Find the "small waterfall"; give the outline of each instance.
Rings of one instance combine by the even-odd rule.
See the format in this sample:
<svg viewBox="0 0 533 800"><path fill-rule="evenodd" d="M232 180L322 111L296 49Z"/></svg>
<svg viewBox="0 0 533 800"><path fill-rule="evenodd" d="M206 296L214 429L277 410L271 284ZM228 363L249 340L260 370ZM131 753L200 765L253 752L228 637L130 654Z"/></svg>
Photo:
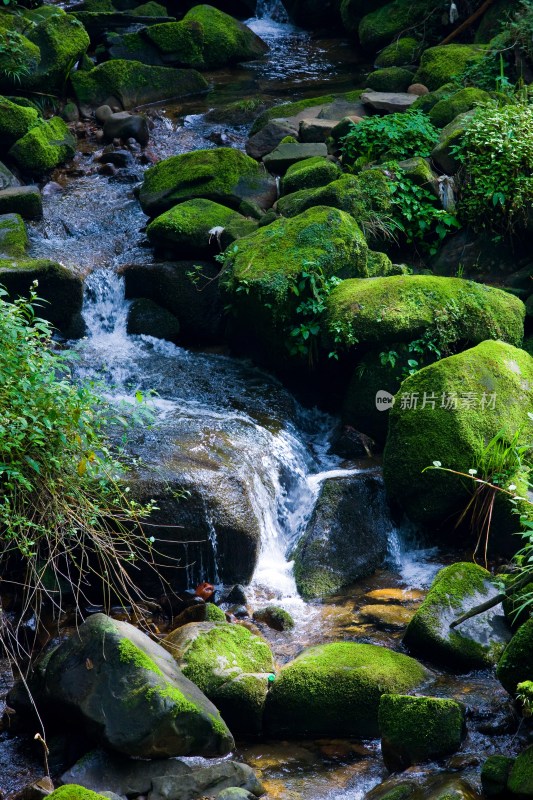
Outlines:
<svg viewBox="0 0 533 800"><path fill-rule="evenodd" d="M289 21L287 12L281 0L257 0L256 11L256 17L259 19L270 19L279 23L286 23Z"/></svg>

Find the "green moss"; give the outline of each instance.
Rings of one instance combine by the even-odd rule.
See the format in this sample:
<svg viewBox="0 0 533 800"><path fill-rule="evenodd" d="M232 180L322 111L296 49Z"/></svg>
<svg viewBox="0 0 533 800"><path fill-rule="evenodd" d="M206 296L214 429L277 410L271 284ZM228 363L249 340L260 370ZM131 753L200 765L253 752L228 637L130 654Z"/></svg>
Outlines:
<svg viewBox="0 0 533 800"><path fill-rule="evenodd" d="M68 784L58 788L47 796L52 800L106 800L103 795L75 784Z"/></svg>
<svg viewBox="0 0 533 800"><path fill-rule="evenodd" d="M371 342L414 341L429 331L434 331L434 341L441 351L451 350L462 343L478 343L490 338L503 340L518 346L522 342L525 311L522 301L503 291L467 280L421 275L403 275L367 280L346 280L333 290L328 300L326 326L335 336L341 331L347 341Z"/></svg>
<svg viewBox="0 0 533 800"><path fill-rule="evenodd" d="M433 661L450 664L454 667L467 669L491 666L495 663L497 651L487 642L482 643L472 638L470 629L461 626L456 629L449 629L449 623L467 609L484 601L496 593L489 572L475 564L466 562L453 564L439 571L426 598L407 627L404 637L404 643L415 653L424 654Z"/></svg>
<svg viewBox="0 0 533 800"><path fill-rule="evenodd" d="M150 241L154 246L168 250L176 250L181 258L189 256L200 256L211 252L216 249L217 241L216 234L211 233L212 229L221 228L225 229L231 222L243 219L240 214L210 200L202 199L194 199L177 205L155 219L147 228L147 234Z"/></svg>
<svg viewBox="0 0 533 800"><path fill-rule="evenodd" d="M483 59L486 52L485 48L480 46L453 44L429 48L423 53L419 68L414 78L414 82L423 84L431 91L436 90L464 71L464 69Z"/></svg>
<svg viewBox="0 0 533 800"><path fill-rule="evenodd" d="M145 28L144 36L157 47L160 53L167 57L175 64L200 68L205 68L204 49L205 45L203 27L195 21L184 20L180 22L163 23Z"/></svg>
<svg viewBox="0 0 533 800"><path fill-rule="evenodd" d="M266 607L255 611L253 616L254 620L265 622L270 627L276 630L285 631L293 629L295 624L293 618L289 612L278 606L270 605Z"/></svg>
<svg viewBox="0 0 533 800"><path fill-rule="evenodd" d="M375 65L380 68L397 67L413 64L417 62L422 48L421 43L412 37L403 37L393 42L382 50L378 55L375 61Z"/></svg>
<svg viewBox="0 0 533 800"><path fill-rule="evenodd" d="M163 17L168 16L167 8L154 0L149 0L149 1L138 6L130 12L133 16L156 17Z"/></svg>
<svg viewBox="0 0 533 800"><path fill-rule="evenodd" d="M489 757L483 764L481 772L481 782L483 790L487 797L504 797L511 768L515 759L499 755L495 755Z"/></svg>
<svg viewBox="0 0 533 800"><path fill-rule="evenodd" d="M89 37L83 25L74 16L67 14L56 14L37 24L28 35L28 39L40 49L40 63L30 86L49 92L63 91L71 70L74 66L84 55L90 43ZM22 85L30 87L25 80Z"/></svg>
<svg viewBox="0 0 533 800"><path fill-rule="evenodd" d="M429 190L436 185L437 177L433 172L427 159L420 157L416 157L398 163L398 166L404 174L407 177L414 183Z"/></svg>
<svg viewBox="0 0 533 800"><path fill-rule="evenodd" d="M14 31L5 31L0 29L0 89L26 88L27 85L31 85L37 72L41 57L39 48L25 36Z"/></svg>
<svg viewBox="0 0 533 800"><path fill-rule="evenodd" d="M218 148L213 150L198 150L165 159L146 171L139 195L141 205L146 213L153 215L165 211L180 202L196 198L205 198L233 207L238 207L244 198L242 189L251 195L255 188L260 188L265 179L264 172L255 160L235 148Z"/></svg>
<svg viewBox="0 0 533 800"><path fill-rule="evenodd" d="M0 96L0 147L8 149L28 132L30 128L37 124L39 117L38 112L32 108L25 108L18 105L5 98Z"/></svg>
<svg viewBox="0 0 533 800"><path fill-rule="evenodd" d="M411 106L407 113L418 111L429 114L433 107L441 100L446 99L457 91L457 85L453 83L447 83L436 90L420 96L417 99Z"/></svg>
<svg viewBox="0 0 533 800"><path fill-rule="evenodd" d="M487 92L473 87L470 87L459 90L445 99L440 100L431 110L429 114L432 123L437 127L444 127L454 120L458 115L474 109L477 105L489 102L491 97Z"/></svg>
<svg viewBox="0 0 533 800"><path fill-rule="evenodd" d="M95 13L100 12L116 13L117 11L112 2L112 0L85 0L83 8L85 12Z"/></svg>
<svg viewBox="0 0 533 800"><path fill-rule="evenodd" d="M342 174L340 167L336 164L322 157L312 157L291 165L288 169L282 181L282 194L289 194L304 189L311 189L326 185L332 182Z"/></svg>
<svg viewBox="0 0 533 800"><path fill-rule="evenodd" d="M529 797L533 796L533 745L531 745L520 753L511 768L507 784L507 791L514 796L521 798Z"/></svg>
<svg viewBox="0 0 533 800"><path fill-rule="evenodd" d="M207 91L208 85L204 78L194 70L182 70L148 65L132 60L115 59L103 63L91 70L75 72L71 78L73 87L79 104L97 106L112 98L116 98L125 109L151 102L201 93Z"/></svg>
<svg viewBox="0 0 533 800"><path fill-rule="evenodd" d="M363 90L356 90L342 94L331 94L307 99L299 101L286 103L282 105L275 106L263 112L255 121L249 135L253 135L263 128L271 119L284 118L294 116L309 108L333 103L337 99L341 99L347 102L357 103L360 99Z"/></svg>
<svg viewBox="0 0 533 800"><path fill-rule="evenodd" d="M454 147L460 144L464 132L466 127L473 116L475 112L470 111L459 115L442 129L438 142L431 153L432 160L448 175L454 175L458 170L460 166L453 151Z"/></svg>
<svg viewBox="0 0 533 800"><path fill-rule="evenodd" d="M162 677L163 673L157 665L148 655L129 640L127 639L121 639L118 646L120 662L134 665L136 668L146 670Z"/></svg>
<svg viewBox="0 0 533 800"><path fill-rule="evenodd" d="M429 697L416 697L393 694L384 694L381 698L378 718L379 728L382 740L382 752L386 763L392 771L454 753L460 747L464 728L464 708L454 700Z"/></svg>
<svg viewBox="0 0 533 800"><path fill-rule="evenodd" d="M356 34L360 20L365 15L385 4L388 0L342 0L340 9L342 22L345 29L352 34Z"/></svg>
<svg viewBox="0 0 533 800"><path fill-rule="evenodd" d="M388 67L376 70L369 75L366 81L367 86L374 91L383 92L405 92L413 82L413 73L410 71L401 67Z"/></svg>
<svg viewBox="0 0 533 800"><path fill-rule="evenodd" d="M206 621L217 622L226 622L226 616L224 611L213 603L206 603Z"/></svg>
<svg viewBox="0 0 533 800"><path fill-rule="evenodd" d="M417 31L417 26L420 26L420 34L427 38L441 26L441 14L434 14L435 8L434 0L395 0L365 15L361 21L358 29L360 42L368 50L376 51L388 45L407 31Z"/></svg>
<svg viewBox="0 0 533 800"><path fill-rule="evenodd" d="M172 705L172 714L176 717L187 713L195 715L199 713L198 707L191 701L176 687L169 684L158 685L146 688L144 693L147 700L151 702L157 699L168 700ZM217 731L224 735L228 732L222 724ZM216 719L213 715L209 715L214 723Z"/></svg>
<svg viewBox="0 0 533 800"><path fill-rule="evenodd" d="M23 187L14 187L0 192L0 214L13 213L20 214L23 218L28 220L39 219L42 217L42 199L38 187L34 186L25 186Z"/></svg>
<svg viewBox="0 0 533 800"><path fill-rule="evenodd" d="M434 470L422 474L423 470L437 460L446 468L464 471L479 463L484 447L501 431L501 436L513 438L517 431L524 430L524 443L529 441L527 409L533 405L533 360L527 353L501 341L485 341L475 347L425 367L402 383L398 401L389 413L389 434L384 455L384 476L390 496L398 501L413 520L438 526L460 512L470 496L467 486L453 476ZM510 547L509 533L516 531L516 518L506 500L500 499L494 508L493 544ZM435 397L435 407L428 403L418 402L411 408L402 407L402 396L410 397L413 392L423 401L425 391L427 398Z"/></svg>
<svg viewBox="0 0 533 800"><path fill-rule="evenodd" d="M17 258L23 256L26 252L29 243L25 225L21 216L17 214L9 214L7 215L0 215L0 253L6 256Z"/></svg>
<svg viewBox="0 0 533 800"><path fill-rule="evenodd" d="M526 681L533 680L533 619L529 619L519 628L506 648L497 666L497 676L504 687L510 694L515 695L517 690L517 685Z"/></svg>
<svg viewBox="0 0 533 800"><path fill-rule="evenodd" d="M59 117L54 117L32 128L10 148L9 154L24 172L36 174L42 174L50 171L74 156L75 152L75 140L64 121Z"/></svg>
<svg viewBox="0 0 533 800"><path fill-rule="evenodd" d="M206 68L212 68L255 58L262 56L268 49L267 45L248 27L221 11L209 5L198 5L191 9L184 18L184 23L192 23L200 26L203 33L203 60Z"/></svg>
<svg viewBox="0 0 533 800"><path fill-rule="evenodd" d="M381 695L387 692L406 692L418 687L427 677L426 670L414 659L379 646L346 642L340 642L310 648L282 668L269 694L266 715L267 728L271 734L297 736L376 736L378 732L378 711Z"/></svg>
<svg viewBox="0 0 533 800"><path fill-rule="evenodd" d="M370 277L383 277L400 274L403 274L406 268L402 265L393 264L390 259L385 253L377 251L369 251L368 256L368 271Z"/></svg>

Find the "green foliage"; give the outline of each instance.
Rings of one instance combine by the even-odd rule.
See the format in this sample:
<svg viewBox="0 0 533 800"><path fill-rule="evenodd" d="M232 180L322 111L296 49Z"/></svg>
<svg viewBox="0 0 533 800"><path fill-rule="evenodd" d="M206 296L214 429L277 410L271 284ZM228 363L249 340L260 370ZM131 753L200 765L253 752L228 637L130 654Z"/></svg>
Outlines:
<svg viewBox="0 0 533 800"><path fill-rule="evenodd" d="M533 0L522 0L519 7L518 11L510 22L507 27L507 37L511 43L515 43L524 56L531 62L533 59Z"/></svg>
<svg viewBox="0 0 533 800"><path fill-rule="evenodd" d="M497 235L511 235L528 223L529 211L533 201L533 142L531 135L533 124L533 107L517 103L500 107L495 104L478 108L473 117L468 123L459 143L452 147L453 156L463 165L463 177L459 210L460 216L477 230L487 229Z"/></svg>
<svg viewBox="0 0 533 800"><path fill-rule="evenodd" d="M20 33L10 30L0 31L0 78L4 77L16 84L20 83L23 77L29 74L29 70L26 50L24 46L25 39Z"/></svg>
<svg viewBox="0 0 533 800"><path fill-rule="evenodd" d="M319 264L305 260L300 274L291 278L289 284L289 291L299 300L294 312L295 318L288 327L288 336L286 344L291 356L305 356L311 365L316 361L318 348L318 341L322 328L322 318L326 308L326 302L333 288L342 282L337 276L327 276ZM336 351L331 351L329 355L333 358L337 357Z"/></svg>
<svg viewBox="0 0 533 800"><path fill-rule="evenodd" d="M70 378L70 356L52 350L50 324L35 316L35 292L28 301L6 302L6 291L0 288L0 406L2 413L0 425L0 572L6 584L12 580L24 587L24 610L30 610L38 616L45 600L60 613L64 591L73 592L77 603L84 601L89 584L99 592L107 608L111 601L133 604L139 595L126 567L140 559L150 562L153 539L145 537L139 522L152 506L138 506L120 480L124 470L107 438L111 425L129 424L120 413L110 408L91 385L75 385Z"/></svg>
<svg viewBox="0 0 533 800"><path fill-rule="evenodd" d="M400 231L408 244L415 244L431 254L435 254L442 242L450 232L461 227L457 217L452 213L442 208L434 194L427 189L412 180L395 164L386 164L386 174L389 184L392 205L391 216L396 229Z"/></svg>
<svg viewBox="0 0 533 800"><path fill-rule="evenodd" d="M359 123L353 126L349 133L341 140L343 163L348 168L357 168L376 160L401 160L417 156L428 157L438 140L438 131L432 124L427 115L421 112L407 113L395 113L382 117L378 116L366 117Z"/></svg>

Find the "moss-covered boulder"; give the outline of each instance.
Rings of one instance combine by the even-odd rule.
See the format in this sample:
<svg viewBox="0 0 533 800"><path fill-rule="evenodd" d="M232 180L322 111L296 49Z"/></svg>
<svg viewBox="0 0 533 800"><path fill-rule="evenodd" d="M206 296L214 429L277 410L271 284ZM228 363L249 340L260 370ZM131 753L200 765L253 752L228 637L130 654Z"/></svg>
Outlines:
<svg viewBox="0 0 533 800"><path fill-rule="evenodd" d="M367 87L375 91L382 92L406 92L408 88L413 82L413 73L407 69L400 67L392 66L379 69L371 73L366 80Z"/></svg>
<svg viewBox="0 0 533 800"><path fill-rule="evenodd" d="M257 734L261 732L263 714L270 678L274 670L274 661L269 645L261 638L240 625L223 622L202 622L184 625L167 636L162 643L177 661L185 676L195 683L216 706L234 734L243 735Z"/></svg>
<svg viewBox="0 0 533 800"><path fill-rule="evenodd" d="M257 609L253 614L253 621L265 624L270 628L277 631L288 631L293 629L295 625L294 619L288 611L278 606L273 605L269 605L263 608Z"/></svg>
<svg viewBox="0 0 533 800"><path fill-rule="evenodd" d="M460 114L464 113L473 109L480 104L485 104L491 100L489 93L474 87L468 87L455 92L448 97L439 101L434 105L429 114L431 121L436 127L443 128L451 122Z"/></svg>
<svg viewBox="0 0 533 800"><path fill-rule="evenodd" d="M297 307L301 300L292 289L302 278L302 271L316 270L325 278L367 274L368 247L360 228L351 216L336 209L319 206L290 219L279 219L238 242L227 250L224 265L223 288L232 307L235 336L246 341L249 348L273 359L284 359L288 354L288 345L291 327L298 325Z"/></svg>
<svg viewBox="0 0 533 800"><path fill-rule="evenodd" d="M0 191L0 214L13 213L20 214L23 219L30 220L40 219L42 216L42 198L38 186L33 185L23 186L13 185Z"/></svg>
<svg viewBox="0 0 533 800"><path fill-rule="evenodd" d="M13 213L12 214L0 215L0 256L5 257L12 257L16 258L24 255L28 246L28 238L25 225L22 218L19 214Z"/></svg>
<svg viewBox="0 0 533 800"><path fill-rule="evenodd" d="M91 790L85 788L76 784L67 784L62 786L61 786L47 796L53 800L107 800L104 796Z"/></svg>
<svg viewBox="0 0 533 800"><path fill-rule="evenodd" d="M290 166L283 179L281 184L282 194L287 195L305 189L313 189L318 187L327 185L341 176L342 172L339 166L333 162L321 157L316 157L304 160Z"/></svg>
<svg viewBox="0 0 533 800"><path fill-rule="evenodd" d="M9 149L9 155L16 161L22 172L34 175L39 175L50 171L73 157L75 153L75 140L64 120L59 117L53 117L33 127Z"/></svg>
<svg viewBox="0 0 533 800"><path fill-rule="evenodd" d="M444 278L427 275L399 275L368 280L345 280L333 290L327 301L326 329L333 335L343 337L347 344L355 342L368 343L376 342L380 343L417 340L428 333L439 351L453 350L465 343L476 344L490 338L503 340L517 346L522 343L525 308L519 299L501 290L458 278Z"/></svg>
<svg viewBox="0 0 533 800"><path fill-rule="evenodd" d="M380 646L348 642L339 642L309 648L281 669L269 693L265 716L265 728L271 735L297 737L346 736L373 737L378 735L378 710L381 696L386 693L403 693L417 689L428 677L428 671L414 659Z"/></svg>
<svg viewBox="0 0 533 800"><path fill-rule="evenodd" d="M45 704L58 715L60 709L65 719L74 718L81 721L86 732L96 737L101 744L126 755L144 758L162 758L185 755L224 755L232 749L234 740L216 708L194 684L184 676L170 654L146 635L128 623L116 621L103 614L97 614L88 618L71 637L62 643L48 658L42 680L42 693Z"/></svg>
<svg viewBox="0 0 533 800"><path fill-rule="evenodd" d="M501 604L451 629L449 624L476 606L495 597L500 590L488 571L473 563L461 562L446 567L439 571L422 606L418 609L408 626L404 636L404 644L414 653L436 663L448 665L456 669L469 669L482 668L496 664L510 636L510 631L504 619Z"/></svg>
<svg viewBox="0 0 533 800"><path fill-rule="evenodd" d="M41 57L39 48L25 36L13 30L4 30L0 27L0 91L11 92L20 87L24 88L37 72Z"/></svg>
<svg viewBox="0 0 533 800"><path fill-rule="evenodd" d="M139 198L143 211L152 217L160 214L178 203L196 198L205 198L245 212L255 209L258 215L261 209L268 209L275 200L276 192L275 182L254 159L233 148L219 148L212 150L198 150L165 159L146 171L140 191Z"/></svg>
<svg viewBox="0 0 533 800"><path fill-rule="evenodd" d="M70 74L76 63L83 57L90 43L89 37L83 25L72 15L62 13L51 16L41 21L28 33L28 39L39 48L40 60L37 69L31 77L31 83L23 78L22 85L26 88L38 88L46 92L58 92L63 91Z"/></svg>
<svg viewBox="0 0 533 800"><path fill-rule="evenodd" d="M17 140L21 138L28 132L30 128L38 123L39 115L36 109L22 106L12 102L7 97L0 97L0 148L8 150Z"/></svg>
<svg viewBox="0 0 533 800"><path fill-rule="evenodd" d="M458 750L465 733L465 708L454 700L429 697L417 697L395 694L384 694L380 701L378 721L382 744L382 755L388 769L392 772L400 771L414 764L441 758Z"/></svg>
<svg viewBox="0 0 533 800"><path fill-rule="evenodd" d="M371 574L382 564L387 552L387 545L394 528L390 515L382 479L379 475L362 474L343 478L339 477L327 479L323 482L311 517L293 555L296 585L301 595L307 600L334 594L343 587Z"/></svg>
<svg viewBox="0 0 533 800"><path fill-rule="evenodd" d="M131 16L152 17L167 17L168 13L167 8L154 0L149 0L149 1L133 8L131 11Z"/></svg>
<svg viewBox="0 0 533 800"><path fill-rule="evenodd" d="M442 85L449 83L451 79L459 75L467 68L480 61L485 57L486 49L481 46L458 44L450 44L428 48L422 55L419 68L414 77L414 82L423 84L431 91L439 89Z"/></svg>
<svg viewBox="0 0 533 800"><path fill-rule="evenodd" d="M497 676L504 687L510 694L515 695L517 690L517 685L525 681L533 680L533 619L530 619L519 628L507 646L497 666Z"/></svg>
<svg viewBox="0 0 533 800"><path fill-rule="evenodd" d="M459 170L460 164L455 155L453 148L459 144L467 125L472 118L474 113L473 111L469 111L460 114L456 117L442 129L439 140L431 153L431 158L443 172L449 175L454 175Z"/></svg>
<svg viewBox="0 0 533 800"><path fill-rule="evenodd" d="M358 29L360 42L364 48L374 52L388 45L407 31L414 32L420 24L420 33L427 36L442 27L442 15L434 13L434 0L394 0L366 14L361 21Z"/></svg>
<svg viewBox="0 0 533 800"><path fill-rule="evenodd" d="M152 66L131 60L114 59L103 63L90 70L77 71L72 76L72 83L78 103L83 106L94 107L110 102L113 106L118 102L124 109L172 98L179 98L206 92L209 86L201 74L194 70Z"/></svg>
<svg viewBox="0 0 533 800"><path fill-rule="evenodd" d="M421 42L412 37L402 37L393 42L382 50L375 59L375 65L380 68L397 67L414 64L417 62L422 48Z"/></svg>
<svg viewBox="0 0 533 800"><path fill-rule="evenodd" d="M342 0L340 8L341 18L344 27L346 31L352 34L357 32L358 26L363 16L373 11L386 4L388 0Z"/></svg>
<svg viewBox="0 0 533 800"><path fill-rule="evenodd" d="M483 791L488 798L506 798L507 784L510 771L515 759L500 755L492 755L483 764L481 772L481 783Z"/></svg>
<svg viewBox="0 0 533 800"><path fill-rule="evenodd" d="M151 222L147 229L148 238L156 249L165 251L183 258L199 256L200 257L220 252L221 234L233 224L247 222L243 216L225 206L207 199L194 199L175 206ZM230 242L235 239L230 234Z"/></svg>
<svg viewBox="0 0 533 800"><path fill-rule="evenodd" d="M507 786L507 791L511 797L523 800L533 797L533 746L532 744L518 755L511 768L508 779Z"/></svg>
<svg viewBox="0 0 533 800"><path fill-rule="evenodd" d="M39 309L39 315L50 322L68 336L79 336L82 332L81 312L83 297L83 285L80 277L56 262L43 259L12 258L0 258L0 282L6 289L13 300L21 296L28 297L33 282L38 281L38 295L45 301Z"/></svg>
<svg viewBox="0 0 533 800"><path fill-rule="evenodd" d="M165 23L147 28L146 36L158 48L168 63L183 64L208 69L257 58L267 52L268 46L247 26L225 13L209 5L198 5L189 11L181 22Z"/></svg>
<svg viewBox="0 0 533 800"><path fill-rule="evenodd" d="M524 432L518 444L529 441L530 430L527 412L533 401L533 359L524 351L500 341L485 341L471 349L429 365L404 381L389 416L389 433L384 454L384 475L389 494L398 501L413 520L438 527L445 521L449 528L454 515L460 514L471 496L471 486L453 475L437 470L421 472L438 460L446 468L465 471L479 464L485 447L497 434L505 441L512 441L519 430ZM492 546L513 551L514 542L509 534L516 531L516 516L512 514L512 507L502 496L496 499L493 517ZM523 478L518 473L513 480L519 486L523 485Z"/></svg>
<svg viewBox="0 0 533 800"><path fill-rule="evenodd" d="M352 108L344 108L341 116L355 114L360 107L359 102L362 94L362 90L353 90L346 93L324 95L287 103L271 107L262 112L255 120L250 131L250 135L257 133L272 119L285 119L293 117L311 108L317 109L317 113L327 112L331 113L331 107L339 108L338 104L345 106L352 106Z"/></svg>

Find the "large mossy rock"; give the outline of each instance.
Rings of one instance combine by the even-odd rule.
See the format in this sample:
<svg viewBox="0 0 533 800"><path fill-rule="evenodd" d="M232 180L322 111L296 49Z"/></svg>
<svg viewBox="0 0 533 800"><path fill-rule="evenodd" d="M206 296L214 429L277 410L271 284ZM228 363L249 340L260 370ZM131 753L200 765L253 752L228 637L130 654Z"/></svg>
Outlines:
<svg viewBox="0 0 533 800"><path fill-rule="evenodd" d="M161 758L188 755L224 755L232 750L234 740L216 708L180 670L171 655L163 648L130 624L113 620L103 614L96 614L83 623L74 634L53 652L46 663L41 691L47 706L65 717L81 719L86 732L111 749L126 755L144 758Z"/></svg>
<svg viewBox="0 0 533 800"><path fill-rule="evenodd" d="M147 228L147 234L151 244L159 250L163 250L182 258L206 256L220 252L220 241L223 231L230 226L246 223L246 218L225 206L207 199L194 199L175 206L152 221ZM258 225L250 221L253 230Z"/></svg>
<svg viewBox="0 0 533 800"><path fill-rule="evenodd" d="M350 175L343 175L327 185L311 189L306 188L283 196L276 202L276 210L285 217L294 217L308 209L317 206L330 206L350 214L356 220L365 220L373 212L387 214L390 210L390 191L385 178L382 173L376 170L368 170L360 176Z"/></svg>
<svg viewBox="0 0 533 800"><path fill-rule="evenodd" d="M263 713L269 685L269 676L274 672L274 661L269 645L262 639L240 625L223 622L202 622L187 624L170 633L161 644L172 654L186 677L193 681L216 706L233 734L241 736L257 735L261 732Z"/></svg>
<svg viewBox="0 0 533 800"><path fill-rule="evenodd" d="M53 117L33 127L10 148L9 154L17 163L22 172L37 175L43 174L52 170L74 156L75 152L75 140L65 122L59 117Z"/></svg>
<svg viewBox="0 0 533 800"><path fill-rule="evenodd" d="M533 358L524 351L500 341L485 341L473 348L427 366L403 382L395 404L389 414L389 433L384 454L384 476L389 495L400 504L413 521L438 527L445 523L449 530L455 516L461 513L471 496L470 486L456 476L437 470L421 472L438 460L445 468L465 472L479 464L485 447L498 433L504 441L512 441L518 431L524 431L519 444L528 442L530 434L528 412L533 403ZM516 548L510 536L516 529L516 515L512 514L513 506L500 496L496 501L493 515L492 544L505 551ZM513 482L522 487L523 479L517 473Z"/></svg>
<svg viewBox="0 0 533 800"><path fill-rule="evenodd" d="M73 15L56 13L40 22L28 34L28 39L38 47L40 52L40 61L38 67L31 80L31 85L25 83L24 77L22 81L23 88L38 88L42 91L49 92L59 92L63 91L72 70L85 53L90 43L89 37L83 25Z"/></svg>
<svg viewBox="0 0 533 800"><path fill-rule="evenodd" d="M269 47L248 27L227 14L209 5L199 5L191 9L180 22L166 22L148 27L142 34L157 49L163 62L174 65L190 66L200 69L210 69L262 57Z"/></svg>
<svg viewBox="0 0 533 800"><path fill-rule="evenodd" d="M20 186L15 179L11 186L0 190L0 214L13 213L20 214L25 220L36 220L41 218L43 210L42 205L42 197L37 185Z"/></svg>
<svg viewBox="0 0 533 800"><path fill-rule="evenodd" d="M140 190L139 199L144 212L151 216L155 216L171 208L178 203L196 198L205 198L241 211L268 209L276 199L276 187L275 182L254 159L233 148L218 148L211 150L198 150L165 159L146 171L143 183Z"/></svg>
<svg viewBox="0 0 533 800"><path fill-rule="evenodd" d="M375 65L380 68L395 67L410 65L415 64L418 60L422 47L421 42L414 38L410 37L403 37L393 42L382 50L375 59Z"/></svg>
<svg viewBox="0 0 533 800"><path fill-rule="evenodd" d="M149 103L203 93L207 91L208 86L203 76L195 70L153 66L134 61L117 59L102 63L88 71L77 71L72 76L72 83L78 103L82 106L93 108L107 103L115 106L117 102L126 109Z"/></svg>
<svg viewBox="0 0 533 800"><path fill-rule="evenodd" d="M388 538L395 526L390 518L382 479L377 475L360 474L352 477L327 479L323 484L310 520L294 554L294 574L299 592L306 599L326 596L353 582L370 574L381 565L387 551Z"/></svg>
<svg viewBox="0 0 533 800"><path fill-rule="evenodd" d="M440 134L439 140L431 153L431 157L434 163L445 173L449 175L455 175L460 168L460 164L453 149L459 145L465 130L470 121L474 115L474 111L467 111L457 116L443 128Z"/></svg>
<svg viewBox="0 0 533 800"><path fill-rule="evenodd" d="M0 215L0 258L11 257L15 258L24 256L26 252L29 242L24 222L22 218L19 214L13 213L11 214Z"/></svg>
<svg viewBox="0 0 533 800"><path fill-rule="evenodd" d="M341 176L342 172L341 168L333 162L321 157L314 157L297 163L289 167L282 181L282 194L287 195L305 189L312 189L329 184Z"/></svg>
<svg viewBox="0 0 533 800"><path fill-rule="evenodd" d="M533 745L531 745L519 754L511 768L508 779L507 786L507 791L512 798L519 798L519 800L527 800L527 798L533 798Z"/></svg>
<svg viewBox="0 0 533 800"><path fill-rule="evenodd" d="M395 694L386 694L381 697L378 719L382 745L382 755L388 769L392 772L400 771L412 765L444 757L457 751L466 732L465 725L465 708L454 700L429 697L417 697Z"/></svg>
<svg viewBox="0 0 533 800"><path fill-rule="evenodd" d="M507 646L497 666L497 676L504 687L510 694L515 695L517 690L517 685L525 681L533 680L533 619L529 619L519 628Z"/></svg>
<svg viewBox="0 0 533 800"><path fill-rule="evenodd" d="M8 31L0 28L0 90L7 93L11 93L18 87L26 88L22 83L23 77L25 82L33 77L37 72L41 57L39 48L25 36L14 31Z"/></svg>
<svg viewBox="0 0 533 800"><path fill-rule="evenodd" d="M413 653L436 663L447 665L458 670L484 668L495 664L511 634L506 622L500 604L462 623L456 629L450 629L449 624L476 606L497 596L500 590L488 571L473 563L461 562L446 567L439 571L422 606L418 609L408 626L403 639L404 643Z"/></svg>
<svg viewBox="0 0 533 800"><path fill-rule="evenodd" d="M341 0L340 12L343 26L348 33L352 34L357 33L358 27L362 17L387 4L387 0Z"/></svg>
<svg viewBox="0 0 533 800"><path fill-rule="evenodd" d="M300 301L291 288L301 279L302 271L317 268L325 278L367 274L368 248L362 232L353 218L344 212L332 208L315 207L291 219L280 219L237 242L227 250L222 281L225 293L232 305L234 332L239 338L243 336L250 351L257 351L269 360L284 359L288 353L287 340L291 325L297 325L296 307Z"/></svg>
<svg viewBox="0 0 533 800"><path fill-rule="evenodd" d="M431 121L436 127L443 128L453 121L457 116L472 110L478 105L490 102L491 98L488 92L474 87L467 87L455 92L449 96L440 100L434 105L429 114Z"/></svg>
<svg viewBox="0 0 533 800"><path fill-rule="evenodd" d="M418 688L429 676L427 670L415 660L405 655L375 645L346 642L339 642L309 648L281 669L269 694L265 718L265 728L271 735L297 737L347 736L374 737L378 735L378 710L381 696L386 693L405 693Z"/></svg>
<svg viewBox="0 0 533 800"><path fill-rule="evenodd" d="M505 798L509 774L515 759L501 755L491 755L484 763L481 770L481 785L485 795L489 798Z"/></svg>
<svg viewBox="0 0 533 800"><path fill-rule="evenodd" d="M35 108L21 106L11 101L5 97L0 97L0 147L6 150L10 148L16 141L24 136L32 127L38 123L39 115Z"/></svg>
<svg viewBox="0 0 533 800"><path fill-rule="evenodd" d="M47 796L53 800L105 800L104 796L82 786L75 784L67 784L57 788L50 794Z"/></svg>
<svg viewBox="0 0 533 800"><path fill-rule="evenodd" d="M354 341L364 343L410 342L418 339L428 332L434 331L435 344L442 350L451 349L463 343L476 344L490 338L503 340L518 346L522 343L525 307L519 299L499 289L457 278L446 278L427 275L395 275L389 277L344 281L333 290L327 301L326 328L338 335L344 335L347 343Z"/></svg>
<svg viewBox="0 0 533 800"><path fill-rule="evenodd" d="M486 54L486 49L480 46L457 44L449 44L428 48L422 55L419 68L414 77L414 82L423 84L431 91L436 90L460 74L468 67L482 60Z"/></svg>
<svg viewBox="0 0 533 800"><path fill-rule="evenodd" d="M55 262L43 259L19 258L0 258L0 284L6 288L11 299L14 300L21 296L28 297L34 280L38 282L38 294L45 302L39 307L39 316L47 320L66 335L71 337L81 335L83 331L83 324L81 320L81 313L83 298L83 284L81 278L66 267Z"/></svg>
<svg viewBox="0 0 533 800"><path fill-rule="evenodd" d="M419 24L422 31L426 36L442 28L442 14L434 13L435 6L434 0L394 0L376 10L372 10L363 17L358 28L360 42L364 48L374 52L383 48L407 31L416 36L416 29Z"/></svg>

